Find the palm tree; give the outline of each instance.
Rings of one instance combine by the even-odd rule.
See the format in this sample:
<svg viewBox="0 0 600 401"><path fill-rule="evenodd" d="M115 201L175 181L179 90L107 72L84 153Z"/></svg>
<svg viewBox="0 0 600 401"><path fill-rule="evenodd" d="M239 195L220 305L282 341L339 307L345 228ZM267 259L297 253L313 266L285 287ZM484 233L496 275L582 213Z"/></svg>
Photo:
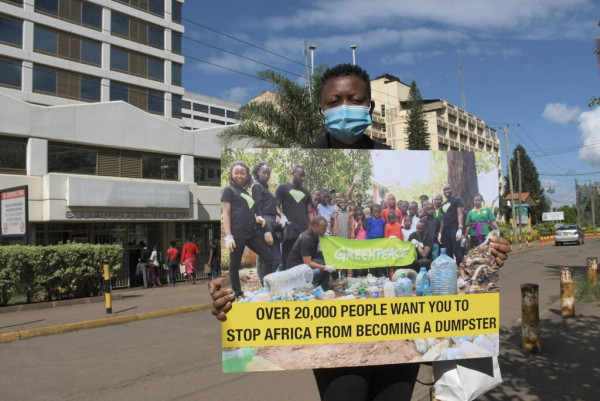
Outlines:
<svg viewBox="0 0 600 401"><path fill-rule="evenodd" d="M307 145L315 141L324 131L323 119L319 112L320 98L320 72L323 68L315 69L315 74L312 78L312 88L301 86L295 82L271 70L259 72L258 76L262 79L272 83L275 91L265 93L262 98L252 100L239 109L238 114L241 124L224 129L219 135L226 144L239 140L249 141L253 146L270 147L291 147Z"/></svg>

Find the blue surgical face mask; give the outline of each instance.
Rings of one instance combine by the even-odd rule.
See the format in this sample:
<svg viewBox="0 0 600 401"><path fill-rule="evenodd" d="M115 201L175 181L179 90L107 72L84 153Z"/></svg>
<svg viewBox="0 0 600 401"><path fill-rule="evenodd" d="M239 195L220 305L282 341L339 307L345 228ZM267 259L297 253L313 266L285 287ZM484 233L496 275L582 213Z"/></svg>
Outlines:
<svg viewBox="0 0 600 401"><path fill-rule="evenodd" d="M369 112L371 107L363 106L355 106L343 105L338 107L333 108L323 111L325 125L328 132L335 138L343 143L348 144L354 143L372 122Z"/></svg>

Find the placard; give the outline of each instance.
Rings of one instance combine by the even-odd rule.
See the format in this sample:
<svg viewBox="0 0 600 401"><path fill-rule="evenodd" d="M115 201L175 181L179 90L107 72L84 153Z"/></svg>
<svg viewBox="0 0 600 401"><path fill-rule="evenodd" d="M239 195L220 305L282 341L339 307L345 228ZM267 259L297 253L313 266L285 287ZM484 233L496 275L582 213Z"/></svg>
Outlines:
<svg viewBox="0 0 600 401"><path fill-rule="evenodd" d="M323 254L324 263L334 265L341 278L331 284L336 285L333 298L322 297L322 291L295 290L285 296L268 296L268 288L260 290L257 285L241 285L249 297L235 301L222 328L223 372L267 371L411 363L441 360L499 356L499 282L496 268L486 265L484 244L475 250L458 269L457 295L416 296L413 286L413 296L384 298L381 290L358 294L349 290L351 273L364 274L366 269L374 274L390 273L390 266L407 272L417 267L417 261L423 259L415 247L423 245L403 238L358 239L322 235L319 239L319 249ZM295 166L302 166L305 175L301 187L293 186L296 202L306 202L306 196L322 189L332 194L332 204L336 203L336 193L356 204L358 194L362 194L362 206L369 200L384 204L389 194L393 194L397 200L417 202L420 209L422 195L426 195L431 203L435 195L442 195L444 184L451 183L453 194L464 201L464 223L476 194L481 194L490 210L498 201L498 159L496 154L460 152L370 150L237 149L224 151L222 158L222 185L235 184L230 178L230 170L236 161L243 161L250 171L260 163L269 163L271 174L266 188L273 194L278 193L278 187L293 180ZM243 269L254 271L252 253L245 252ZM223 248L223 263L228 266L230 254ZM257 226L253 228L261 240L265 230ZM299 291L311 295L307 301L300 301ZM377 292L381 297L369 298ZM245 202L250 208L254 203ZM328 232L335 232L330 225Z"/></svg>

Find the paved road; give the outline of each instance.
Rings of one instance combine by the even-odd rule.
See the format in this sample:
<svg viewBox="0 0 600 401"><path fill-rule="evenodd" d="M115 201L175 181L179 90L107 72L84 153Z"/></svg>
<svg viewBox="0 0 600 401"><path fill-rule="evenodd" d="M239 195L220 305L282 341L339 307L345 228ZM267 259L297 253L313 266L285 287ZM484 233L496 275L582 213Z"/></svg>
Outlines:
<svg viewBox="0 0 600 401"><path fill-rule="evenodd" d="M1 400L210 400L245 401L278 399L293 401L310 401L318 399L311 371L276 372L247 374L222 374L220 370L220 325L206 309L202 311L133 322L0 344L2 359L0 366ZM503 330L501 363L505 384L487 395L488 400L595 400L594 389L600 378L600 371L594 368L598 355L597 340L600 330L598 305L576 306L577 319L566 321L557 316L559 287L558 270L561 265L576 266L576 274L584 270L586 256L600 256L600 239L588 241L585 246L546 246L537 250L512 254L509 263L501 271L501 323ZM542 321L542 355L533 356L520 352L520 329L514 326L520 316L520 284L527 282L537 283L540 287L540 313ZM423 390L414 400L427 399Z"/></svg>

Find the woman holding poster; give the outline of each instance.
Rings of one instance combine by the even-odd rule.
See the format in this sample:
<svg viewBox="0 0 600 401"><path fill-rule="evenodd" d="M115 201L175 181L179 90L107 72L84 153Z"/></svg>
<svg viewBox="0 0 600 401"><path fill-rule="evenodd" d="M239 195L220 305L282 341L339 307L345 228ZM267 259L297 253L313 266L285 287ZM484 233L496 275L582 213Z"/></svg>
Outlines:
<svg viewBox="0 0 600 401"><path fill-rule="evenodd" d="M226 248L230 254L230 262L229 267L232 286L236 297L243 296L239 275L242 256L246 246L256 253L265 263L258 268L258 274L261 284L265 275L272 272L273 257L266 243L261 226L265 226L265 218L256 215L256 202L247 191L251 186L253 182L248 165L241 161L234 161L228 173L228 186L223 189L221 201Z"/></svg>

